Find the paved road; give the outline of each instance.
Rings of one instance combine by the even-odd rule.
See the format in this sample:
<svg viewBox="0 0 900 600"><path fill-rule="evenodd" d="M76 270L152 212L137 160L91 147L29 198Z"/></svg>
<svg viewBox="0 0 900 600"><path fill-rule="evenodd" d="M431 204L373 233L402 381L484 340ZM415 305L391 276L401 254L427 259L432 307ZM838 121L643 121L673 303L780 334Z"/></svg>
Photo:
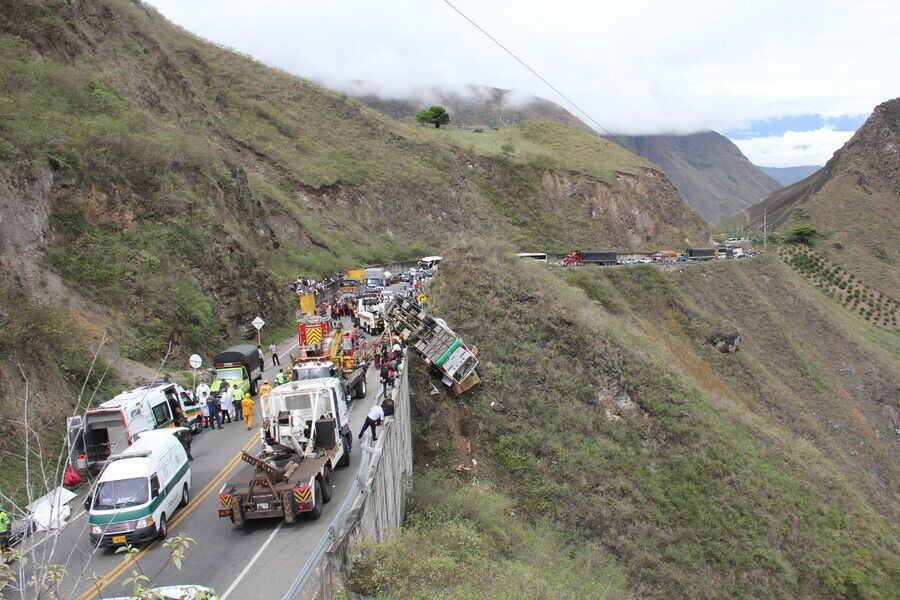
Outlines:
<svg viewBox="0 0 900 600"><path fill-rule="evenodd" d="M212 587L225 599L277 599L286 591L327 528L351 485L362 454L357 443L353 447L350 466L334 471L334 495L318 521L304 520L287 529L277 521L250 522L245 530L234 530L229 520L217 518L217 493L237 470L250 467L239 460L240 450L257 449L260 430L247 431L242 423L232 423L219 430L206 430L192 442L192 486L190 503L170 518L169 538L184 532L197 542L189 550L181 572L166 562L170 553L159 541L143 545L138 560L144 574L154 577L153 586L195 583ZM121 586L134 567L110 550L94 550L89 543L82 506L83 496L72 502L74 516L59 534L52 562L66 563L67 575L60 587L60 598L97 598L99 590L105 598L127 594L131 588ZM371 367L368 374L368 397L350 403L350 423L355 437L380 389L377 372ZM279 344L280 356L286 357L296 346L296 338L290 338ZM39 535L35 541L38 553L48 552L53 543ZM94 588L86 580L94 573L103 577ZM276 371L269 367L265 372L271 382Z"/></svg>

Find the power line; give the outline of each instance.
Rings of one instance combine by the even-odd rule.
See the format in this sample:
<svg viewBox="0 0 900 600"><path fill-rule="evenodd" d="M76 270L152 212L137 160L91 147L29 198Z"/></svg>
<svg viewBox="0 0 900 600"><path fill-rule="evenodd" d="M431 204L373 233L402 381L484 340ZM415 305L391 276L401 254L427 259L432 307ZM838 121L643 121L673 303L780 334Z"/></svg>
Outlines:
<svg viewBox="0 0 900 600"><path fill-rule="evenodd" d="M487 31L448 0L441 0L448 6L461 16L520 64L583 115L601 131L605 133L608 137L616 141L617 137L604 127L589 114L561 91L541 75L498 40ZM626 145L619 139L617 143L623 147Z"/></svg>

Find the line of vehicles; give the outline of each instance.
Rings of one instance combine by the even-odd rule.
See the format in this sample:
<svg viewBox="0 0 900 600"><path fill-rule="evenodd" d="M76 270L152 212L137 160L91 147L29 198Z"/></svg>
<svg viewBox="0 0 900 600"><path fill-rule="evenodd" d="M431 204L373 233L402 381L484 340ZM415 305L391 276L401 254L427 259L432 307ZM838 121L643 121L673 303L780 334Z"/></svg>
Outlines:
<svg viewBox="0 0 900 600"><path fill-rule="evenodd" d="M725 247L697 248L688 248L682 251L672 251L666 250L653 253L619 253L611 251L575 250L563 256L557 264L565 267L591 264L603 266L628 265L658 263L694 262L721 259L736 259L749 257L753 254L740 247L727 246ZM529 252L520 252L517 257L542 262L548 262L552 259L548 253Z"/></svg>
<svg viewBox="0 0 900 600"><path fill-rule="evenodd" d="M304 515L316 520L332 497L332 471L350 464L352 441L349 418L349 401L366 396L367 357L358 348L356 331L346 331L339 319L298 313L299 358L294 360L290 380L260 398L259 453L242 452L243 467L219 490L217 514L239 528L254 519L279 518L290 526ZM156 382L121 394L69 420L70 458L74 467L89 470L97 476L85 500L91 542L99 547L135 544L166 536L173 513L189 503L192 484L188 453L175 431L201 432L200 399L174 382ZM477 350L468 346L443 320L429 317L422 306L406 296L386 294L381 301L381 335L388 327L423 357L455 393L460 394L479 382ZM213 395L224 393L231 385L255 396L264 368L258 347L242 343L222 351L213 359Z"/></svg>

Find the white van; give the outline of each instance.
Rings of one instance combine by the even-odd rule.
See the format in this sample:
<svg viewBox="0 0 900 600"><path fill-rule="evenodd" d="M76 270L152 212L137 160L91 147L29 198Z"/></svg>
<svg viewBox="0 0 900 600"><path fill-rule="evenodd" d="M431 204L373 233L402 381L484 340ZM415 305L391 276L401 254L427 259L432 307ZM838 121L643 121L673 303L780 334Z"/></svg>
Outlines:
<svg viewBox="0 0 900 600"><path fill-rule="evenodd" d="M188 504L191 485L191 473L186 452L177 437L169 430L144 431L137 441L120 454L113 455L86 499L85 506L88 513L89 535L91 542L98 546L110 546L139 543L156 538L165 538L168 531L167 522L178 508Z"/></svg>
<svg viewBox="0 0 900 600"><path fill-rule="evenodd" d="M200 418L201 406L193 395L174 383L163 382L144 386L120 394L81 415L70 417L67 422L70 462L77 469L87 468L96 473L102 470L110 456L121 452L131 445L136 436L144 431L174 427L179 410L193 433L200 433L202 429Z"/></svg>
<svg viewBox="0 0 900 600"><path fill-rule="evenodd" d="M419 269L426 271L433 269L439 265L442 259L442 256L427 256L419 260L417 265Z"/></svg>

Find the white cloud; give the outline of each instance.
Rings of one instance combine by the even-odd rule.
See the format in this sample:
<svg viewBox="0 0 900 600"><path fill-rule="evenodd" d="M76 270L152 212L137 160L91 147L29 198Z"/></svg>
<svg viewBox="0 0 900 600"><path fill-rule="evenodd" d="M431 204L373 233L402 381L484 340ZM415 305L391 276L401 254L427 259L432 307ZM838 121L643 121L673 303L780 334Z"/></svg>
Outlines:
<svg viewBox="0 0 900 600"><path fill-rule="evenodd" d="M807 131L794 131L790 130L779 136L771 136L732 140L752 163L760 166L783 167L806 165L824 165L841 146L853 135L854 131L842 131L825 128Z"/></svg>
<svg viewBox="0 0 900 600"><path fill-rule="evenodd" d="M521 0L453 0L456 5L575 101L606 128L622 133L686 133L703 129L738 130L754 120L809 113L828 116L869 113L875 105L895 95L900 86L896 31L900 31L900 11L895 0L754 0L702 0L656 1L562 0L553 3ZM439 0L417 0L316 2L312 0L190 0L149 0L166 16L195 33L301 76L323 80L364 80L392 94L427 85L460 86L468 82L528 92L564 104L552 91Z"/></svg>

